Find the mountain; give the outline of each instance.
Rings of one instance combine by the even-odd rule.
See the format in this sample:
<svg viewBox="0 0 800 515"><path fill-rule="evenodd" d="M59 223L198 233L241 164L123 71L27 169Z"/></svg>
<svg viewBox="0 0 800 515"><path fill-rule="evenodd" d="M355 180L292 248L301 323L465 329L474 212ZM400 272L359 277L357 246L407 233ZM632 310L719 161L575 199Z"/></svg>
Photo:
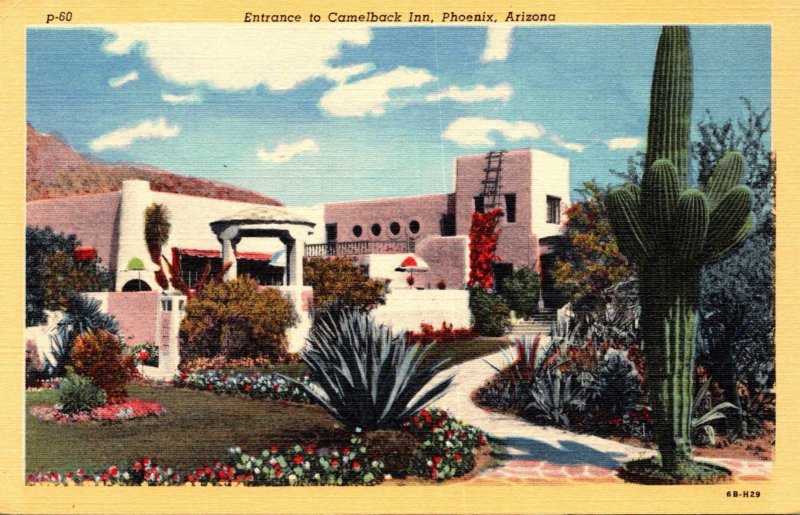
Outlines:
<svg viewBox="0 0 800 515"><path fill-rule="evenodd" d="M112 164L86 157L78 153L59 137L40 133L27 123L27 201L33 200L117 191L121 189L122 181L128 179L141 179L150 181L152 191L157 191L277 206L284 205L274 198L249 190L210 180L183 176L143 165L118 163Z"/></svg>

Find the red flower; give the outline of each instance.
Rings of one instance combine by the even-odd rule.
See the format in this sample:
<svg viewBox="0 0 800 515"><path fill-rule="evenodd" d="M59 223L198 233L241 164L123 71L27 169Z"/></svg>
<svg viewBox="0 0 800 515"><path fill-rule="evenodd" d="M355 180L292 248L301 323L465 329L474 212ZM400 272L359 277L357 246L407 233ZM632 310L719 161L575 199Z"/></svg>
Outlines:
<svg viewBox="0 0 800 515"><path fill-rule="evenodd" d="M356 460L355 459L352 463L352 466L354 470L359 470L361 466L359 462Z"/></svg>
<svg viewBox="0 0 800 515"><path fill-rule="evenodd" d="M137 471L141 471L143 467L141 462L136 462L134 465L134 469ZM78 474L80 475L84 475L79 469Z"/></svg>
<svg viewBox="0 0 800 515"><path fill-rule="evenodd" d="M304 459L301 455L295 455L293 459L293 460L295 464L299 464L303 463Z"/></svg>
<svg viewBox="0 0 800 515"><path fill-rule="evenodd" d="M86 474L86 472L82 469L78 469L76 472L78 476L85 476Z"/></svg>
<svg viewBox="0 0 800 515"><path fill-rule="evenodd" d="M108 472L103 472L101 477L104 482L110 481L109 480L110 477Z"/></svg>
<svg viewBox="0 0 800 515"><path fill-rule="evenodd" d="M148 360L150 356L149 352L146 350L142 350L137 354L137 358L140 362L144 362Z"/></svg>
<svg viewBox="0 0 800 515"><path fill-rule="evenodd" d="M193 483L198 479L192 474L188 474L186 478L187 480L188 481Z"/></svg>
<svg viewBox="0 0 800 515"><path fill-rule="evenodd" d="M278 452L278 447L276 445L272 445L270 448L270 451L274 453L274 452Z"/></svg>
<svg viewBox="0 0 800 515"><path fill-rule="evenodd" d="M462 455L459 453L457 453L454 455L454 459L456 462L460 462L462 459Z"/></svg>
<svg viewBox="0 0 800 515"><path fill-rule="evenodd" d="M311 445L310 445L306 447L305 450L308 454L312 454L314 451L314 447Z"/></svg>
<svg viewBox="0 0 800 515"><path fill-rule="evenodd" d="M283 471L281 469L277 469L275 472L276 477L281 477L283 475Z"/></svg>
<svg viewBox="0 0 800 515"><path fill-rule="evenodd" d="M345 447L343 450L343 455L346 456L350 454L351 448L349 447Z"/></svg>
<svg viewBox="0 0 800 515"><path fill-rule="evenodd" d="M438 476L438 472L436 467L434 466L435 467L431 467L431 478L435 480Z"/></svg>
<svg viewBox="0 0 800 515"><path fill-rule="evenodd" d="M434 456L432 462L433 460L434 465L436 465L440 464L442 460L441 456Z"/></svg>
<svg viewBox="0 0 800 515"><path fill-rule="evenodd" d="M115 477L118 476L118 467L114 466L111 466L109 469L109 473L113 476Z"/></svg>
<svg viewBox="0 0 800 515"><path fill-rule="evenodd" d="M332 458L330 463L332 467L338 467L338 462L339 464L338 458L334 457L335 458Z"/></svg>

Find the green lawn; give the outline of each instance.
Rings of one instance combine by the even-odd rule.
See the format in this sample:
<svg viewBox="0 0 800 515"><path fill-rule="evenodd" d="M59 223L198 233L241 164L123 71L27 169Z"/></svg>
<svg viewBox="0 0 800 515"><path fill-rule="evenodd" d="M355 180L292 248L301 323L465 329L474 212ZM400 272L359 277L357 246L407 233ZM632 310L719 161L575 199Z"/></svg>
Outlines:
<svg viewBox="0 0 800 515"><path fill-rule="evenodd" d="M64 472L81 468L98 471L113 464L128 465L139 457L146 456L180 470L188 470L226 458L228 447L237 446L250 453L259 452L272 443L282 446L298 443L314 443L318 445L336 445L346 441L350 435L340 429L336 421L318 406L267 400L254 400L242 397L166 387L131 386L129 396L157 400L166 408L166 413L161 416L108 424L87 423L64 425L42 421L26 413L26 471L46 470ZM55 404L58 395L55 390L27 393L28 407L37 404Z"/></svg>
<svg viewBox="0 0 800 515"><path fill-rule="evenodd" d="M125 466L144 455L180 470L188 470L225 458L228 447L239 446L244 452L255 453L272 444L287 446L297 443L335 446L345 444L349 437L331 416L318 406L267 400L253 400L249 398L167 387L131 386L128 393L131 397L158 400L166 409L166 415L110 424L85 423L68 425L44 422L26 413L26 471L43 470L65 472L79 468L90 470L104 469L113 464ZM507 341L496 339L477 339L469 341L435 345L427 359L451 358L450 366L494 352L509 345ZM46 390L26 393L28 407L38 404L54 405L57 401L57 390ZM272 369L288 375L300 375L305 365L280 365Z"/></svg>

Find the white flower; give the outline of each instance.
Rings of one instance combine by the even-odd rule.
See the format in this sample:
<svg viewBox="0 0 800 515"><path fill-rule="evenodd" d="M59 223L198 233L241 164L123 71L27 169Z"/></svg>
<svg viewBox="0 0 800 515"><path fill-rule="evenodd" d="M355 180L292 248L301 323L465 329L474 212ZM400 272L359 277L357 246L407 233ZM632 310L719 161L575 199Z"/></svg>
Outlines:
<svg viewBox="0 0 800 515"><path fill-rule="evenodd" d="M356 427L355 429L355 433L361 433L362 431L363 430L359 427Z"/></svg>
<svg viewBox="0 0 800 515"><path fill-rule="evenodd" d="M379 466L379 462L377 461L373 461L372 464L373 467L377 467Z"/></svg>
<svg viewBox="0 0 800 515"><path fill-rule="evenodd" d="M308 469L306 470L310 469L311 463L307 461L306 460L303 464L303 468Z"/></svg>
<svg viewBox="0 0 800 515"><path fill-rule="evenodd" d="M453 445L451 441L449 440L448 439L445 443L446 447L453 447Z"/></svg>
<svg viewBox="0 0 800 515"><path fill-rule="evenodd" d="M235 452L238 453L236 454L241 453L241 451L240 447L237 446L235 449Z"/></svg>
<svg viewBox="0 0 800 515"><path fill-rule="evenodd" d="M385 474L384 477L385 480L391 480L392 478L391 474Z"/></svg>
<svg viewBox="0 0 800 515"><path fill-rule="evenodd" d="M129 472L125 471L124 473L123 471L122 477L126 480L127 480L131 477L130 476Z"/></svg>
<svg viewBox="0 0 800 515"><path fill-rule="evenodd" d="M259 468L257 467L253 469L254 474L258 475L261 472Z"/></svg>
<svg viewBox="0 0 800 515"><path fill-rule="evenodd" d="M313 476L315 480L320 480L321 477L319 473L315 473L314 476Z"/></svg>
<svg viewBox="0 0 800 515"><path fill-rule="evenodd" d="M269 460L269 462L272 466L273 465L277 463L277 461L274 457Z"/></svg>
<svg viewBox="0 0 800 515"><path fill-rule="evenodd" d="M296 482L297 478L298 477L294 474L290 474L288 477L288 478L291 484L292 483Z"/></svg>
<svg viewBox="0 0 800 515"><path fill-rule="evenodd" d="M426 462L429 467L433 466L433 462L430 460L429 460Z"/></svg>

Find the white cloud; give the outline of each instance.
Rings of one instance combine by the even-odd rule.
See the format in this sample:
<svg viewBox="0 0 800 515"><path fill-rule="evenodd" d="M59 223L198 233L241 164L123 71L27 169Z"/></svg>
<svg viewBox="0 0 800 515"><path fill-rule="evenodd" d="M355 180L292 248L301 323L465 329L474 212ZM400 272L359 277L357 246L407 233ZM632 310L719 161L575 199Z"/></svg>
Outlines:
<svg viewBox="0 0 800 515"><path fill-rule="evenodd" d="M139 43L143 44L143 54L158 74L165 79L178 84L191 85L206 84L217 89L242 90L262 84L273 90L289 90L306 81L321 76L341 83L356 74L365 72L366 63L337 68L328 62L339 57L342 44L367 45L371 39L370 28L362 25L312 25L300 24L263 26L257 24L128 24L101 27L112 35L103 47L106 52L119 55L131 52Z"/></svg>
<svg viewBox="0 0 800 515"><path fill-rule="evenodd" d="M574 151L579 153L584 151L585 145L577 143L565 141L556 135L552 135L550 139L554 143L559 146L568 150Z"/></svg>
<svg viewBox="0 0 800 515"><path fill-rule="evenodd" d="M639 137L617 137L605 141L605 142L609 149L613 150L628 149L632 149L640 146L643 142L643 138Z"/></svg>
<svg viewBox="0 0 800 515"><path fill-rule="evenodd" d="M122 76L110 79L107 83L113 88L118 88L130 82L138 80L139 76L138 71L134 71Z"/></svg>
<svg viewBox="0 0 800 515"><path fill-rule="evenodd" d="M260 160L280 163L289 161L296 156L302 153L315 153L319 152L319 148L315 141L311 139L306 139L290 144L279 144L273 151L269 152L262 149L258 149L257 156Z"/></svg>
<svg viewBox="0 0 800 515"><path fill-rule="evenodd" d="M427 70L411 68L401 66L391 71L374 75L358 81L338 85L324 94L319 103L320 108L335 116L353 116L362 117L368 114L379 115L384 114L386 104L391 100L390 91L398 89L417 88L436 79Z"/></svg>
<svg viewBox="0 0 800 515"><path fill-rule="evenodd" d="M444 138L463 146L485 146L494 144L494 140L489 137L490 133L497 132L507 140L514 141L525 139L537 139L545 133L545 129L540 125L531 122L523 121L511 122L499 119L489 119L481 117L462 117L452 122L443 134Z"/></svg>
<svg viewBox="0 0 800 515"><path fill-rule="evenodd" d="M487 87L484 85L480 84L470 89L463 89L457 86L453 86L443 91L430 94L426 97L426 101L433 102L448 99L456 102L465 103L472 103L490 100L500 100L505 102L509 101L513 93L511 85L507 83L502 83L492 87Z"/></svg>
<svg viewBox="0 0 800 515"><path fill-rule="evenodd" d="M512 27L489 27L487 30L487 40L485 49L481 59L482 62L497 61L505 61L510 51L512 40Z"/></svg>
<svg viewBox="0 0 800 515"><path fill-rule="evenodd" d="M202 98L198 91L195 91L189 94L181 95L166 93L162 93L162 100L171 104L194 104L202 102Z"/></svg>
<svg viewBox="0 0 800 515"><path fill-rule="evenodd" d="M160 118L156 120L145 120L135 127L127 128L120 128L99 137L90 142L90 148L94 151L101 151L110 148L127 148L136 140L150 139L157 138L161 139L173 137L180 133L180 129L177 125L169 126L164 118Z"/></svg>

